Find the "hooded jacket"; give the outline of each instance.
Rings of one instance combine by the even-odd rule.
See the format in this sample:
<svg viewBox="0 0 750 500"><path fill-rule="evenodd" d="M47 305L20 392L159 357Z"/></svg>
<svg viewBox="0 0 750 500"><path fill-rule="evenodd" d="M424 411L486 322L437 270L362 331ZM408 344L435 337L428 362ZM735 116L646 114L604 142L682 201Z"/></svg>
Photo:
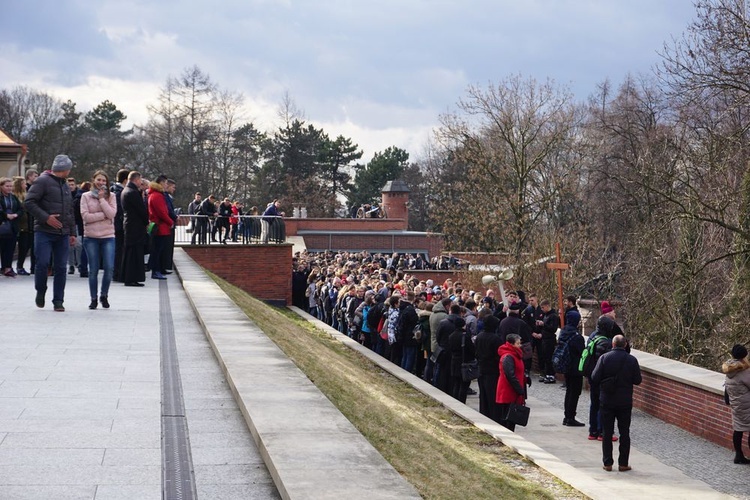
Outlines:
<svg viewBox="0 0 750 500"><path fill-rule="evenodd" d="M741 360L732 359L724 363L721 370L726 374L725 387L732 412L733 430L743 432L750 432L750 362L747 357Z"/></svg>
<svg viewBox="0 0 750 500"><path fill-rule="evenodd" d="M160 236L170 236L171 230L173 223L169 213L166 201L164 197L164 189L162 185L152 181L149 186L148 207L149 221L157 224L151 235Z"/></svg>
<svg viewBox="0 0 750 500"><path fill-rule="evenodd" d="M433 309L432 314L429 320L429 324L431 333L431 352L435 352L438 345L437 338L437 333L439 328L440 322L448 316L448 314L445 308L442 304L442 302L439 302L434 305Z"/></svg>
<svg viewBox="0 0 750 500"><path fill-rule="evenodd" d="M524 404L526 392L525 389L525 375L521 349L507 342L498 348L498 354L500 357L500 376L498 382L496 394L496 403L501 404Z"/></svg>

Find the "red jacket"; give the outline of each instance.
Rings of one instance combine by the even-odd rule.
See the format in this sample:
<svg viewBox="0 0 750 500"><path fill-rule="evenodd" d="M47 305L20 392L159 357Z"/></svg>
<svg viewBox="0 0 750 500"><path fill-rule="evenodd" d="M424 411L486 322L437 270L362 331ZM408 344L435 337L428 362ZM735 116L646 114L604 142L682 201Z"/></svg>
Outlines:
<svg viewBox="0 0 750 500"><path fill-rule="evenodd" d="M164 195L163 187L159 183L151 182L149 187L148 202L149 221L157 223L151 235L162 236L169 236L171 233L171 229L173 222L169 215L168 209Z"/></svg>
<svg viewBox="0 0 750 500"><path fill-rule="evenodd" d="M497 387L496 396L496 402L499 404L511 404L509 403L523 404L525 400L525 379L524 366L521 349L507 342L498 348L498 354L500 357L500 374Z"/></svg>

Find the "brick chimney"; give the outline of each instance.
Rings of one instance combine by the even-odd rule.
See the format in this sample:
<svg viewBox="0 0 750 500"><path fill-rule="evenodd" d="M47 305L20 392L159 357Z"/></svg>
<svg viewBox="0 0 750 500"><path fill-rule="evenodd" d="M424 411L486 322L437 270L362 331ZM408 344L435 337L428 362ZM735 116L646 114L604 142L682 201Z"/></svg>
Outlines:
<svg viewBox="0 0 750 500"><path fill-rule="evenodd" d="M401 180L393 180L386 183L382 190L382 205L385 209L386 214L388 219L404 219L404 230L408 230L408 209L409 195L410 191L405 182Z"/></svg>

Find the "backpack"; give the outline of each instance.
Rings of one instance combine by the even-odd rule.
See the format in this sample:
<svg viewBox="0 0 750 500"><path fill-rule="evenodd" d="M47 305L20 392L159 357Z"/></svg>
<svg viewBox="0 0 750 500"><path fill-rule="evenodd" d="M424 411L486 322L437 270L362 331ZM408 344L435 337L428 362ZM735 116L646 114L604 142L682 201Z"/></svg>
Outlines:
<svg viewBox="0 0 750 500"><path fill-rule="evenodd" d="M598 335L589 341L582 353L578 368L578 371L586 377L590 377L594 367L596 347L600 340L602 340L606 337Z"/></svg>
<svg viewBox="0 0 750 500"><path fill-rule="evenodd" d="M385 309L385 302L378 302L377 304L371 307L368 313L367 318L367 324L370 330L371 331L377 331L380 321L383 316Z"/></svg>
<svg viewBox="0 0 750 500"><path fill-rule="evenodd" d="M556 347L552 357L552 362L556 373L566 374L570 367L570 357L569 340L565 342L559 342Z"/></svg>

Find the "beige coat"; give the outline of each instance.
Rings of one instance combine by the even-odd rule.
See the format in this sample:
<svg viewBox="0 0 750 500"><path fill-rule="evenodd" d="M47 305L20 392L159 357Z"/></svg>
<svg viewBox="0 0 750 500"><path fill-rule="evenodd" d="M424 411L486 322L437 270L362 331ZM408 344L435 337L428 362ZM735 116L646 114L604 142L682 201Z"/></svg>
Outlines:
<svg viewBox="0 0 750 500"><path fill-rule="evenodd" d="M733 431L750 432L750 361L746 358L742 360L733 359L724 363L722 369L726 376L725 385L729 398L733 421Z"/></svg>

